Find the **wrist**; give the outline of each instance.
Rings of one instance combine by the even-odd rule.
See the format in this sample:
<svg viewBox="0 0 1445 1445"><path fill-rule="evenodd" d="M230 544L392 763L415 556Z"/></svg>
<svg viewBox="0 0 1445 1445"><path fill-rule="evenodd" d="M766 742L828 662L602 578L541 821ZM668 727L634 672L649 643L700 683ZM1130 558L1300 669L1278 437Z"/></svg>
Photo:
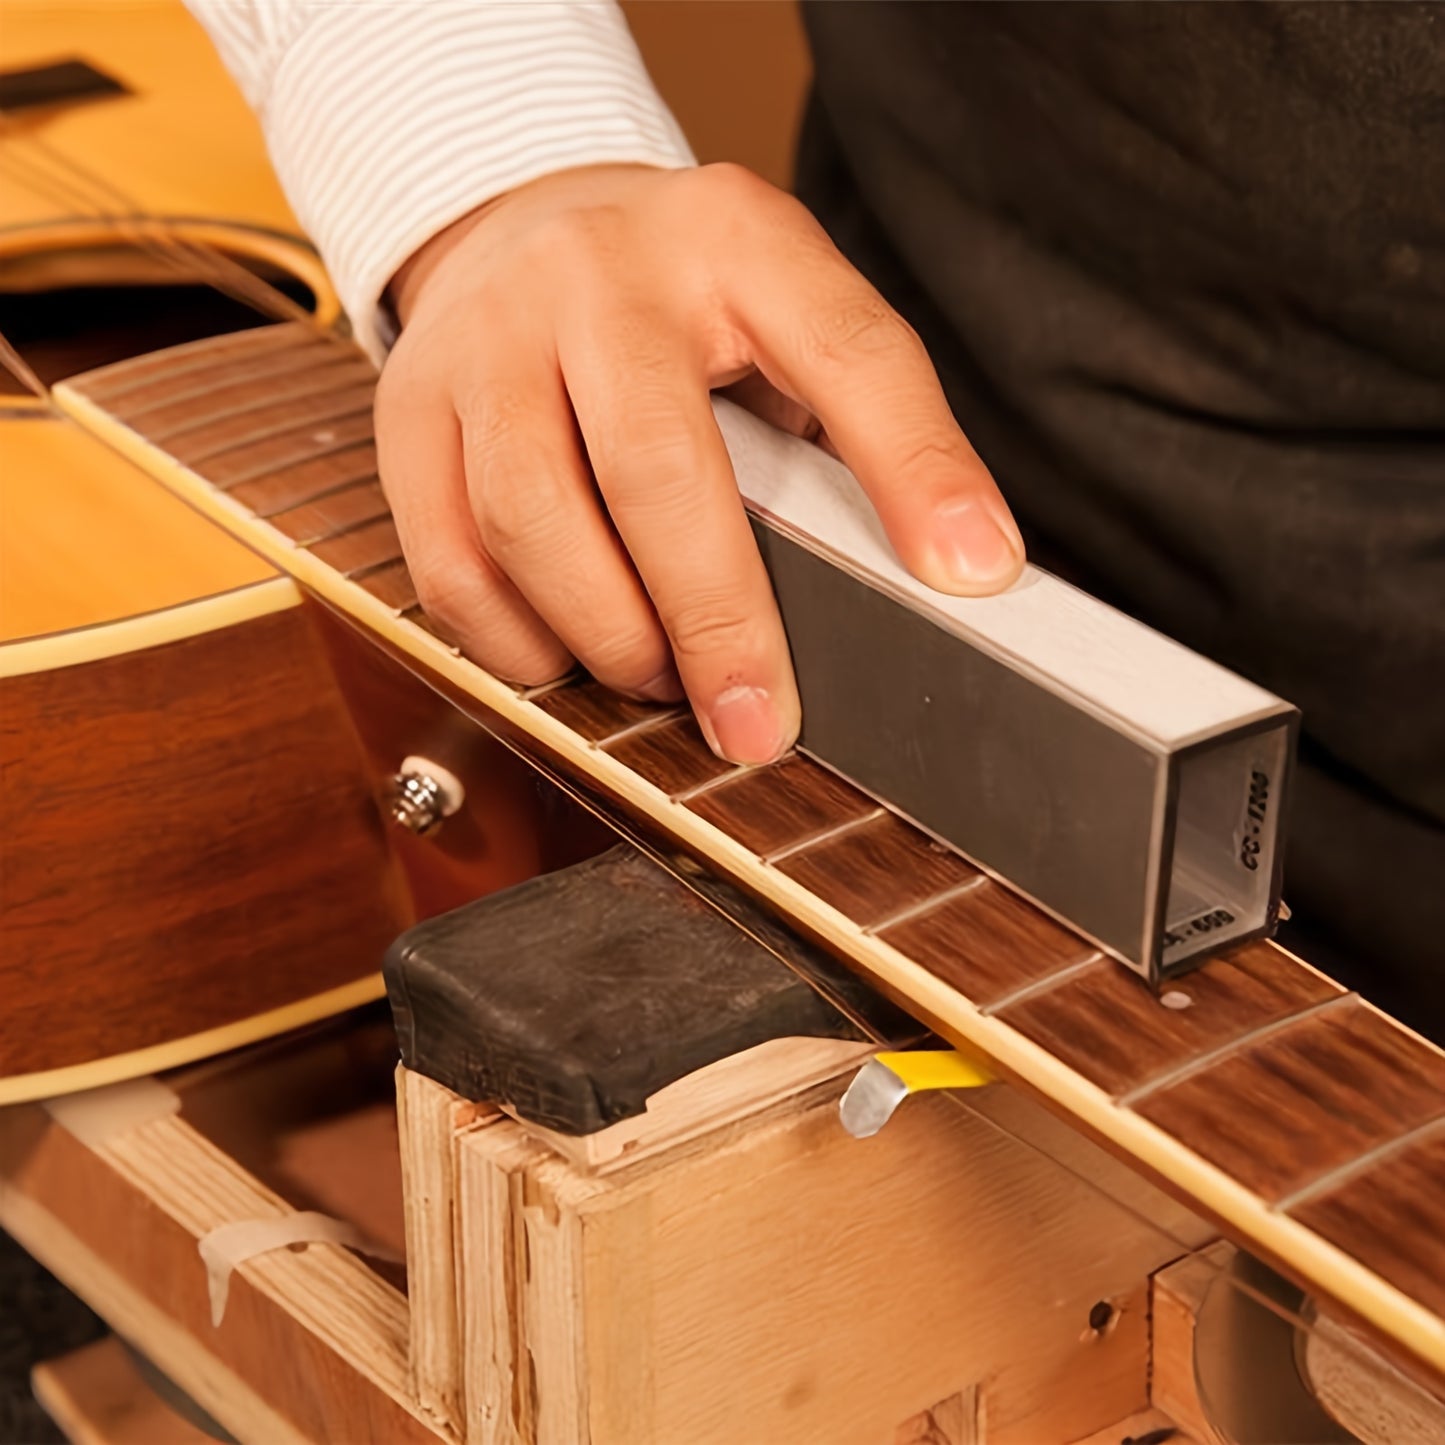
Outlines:
<svg viewBox="0 0 1445 1445"><path fill-rule="evenodd" d="M405 326L429 281L484 222L500 212L529 200L545 207L561 191L571 203L583 205L601 203L615 198L618 182L650 173L665 174L670 168L638 162L590 164L552 172L487 200L425 241L395 272L382 297L401 327Z"/></svg>

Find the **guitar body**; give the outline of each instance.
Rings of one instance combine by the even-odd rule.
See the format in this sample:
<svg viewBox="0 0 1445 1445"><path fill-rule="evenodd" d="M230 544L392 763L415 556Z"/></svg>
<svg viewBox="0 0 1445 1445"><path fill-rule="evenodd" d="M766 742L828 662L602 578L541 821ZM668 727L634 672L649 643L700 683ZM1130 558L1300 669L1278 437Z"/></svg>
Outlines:
<svg viewBox="0 0 1445 1445"><path fill-rule="evenodd" d="M297 588L60 418L12 413L2 425L6 462L0 488L0 668L4 721L0 745L0 992L0 1100L94 1084L260 1036L373 995L380 952L410 914L385 846L358 747Z"/></svg>
<svg viewBox="0 0 1445 1445"><path fill-rule="evenodd" d="M228 1049L381 996L381 955L410 922L575 858L592 847L573 810L543 796L529 771L400 668L352 642L292 582L24 387L18 377L0 373L0 906L0 1104L98 1085ZM336 306L317 258L299 235L271 172L255 121L197 25L179 4L85 8L6 1L0 8L7 73L80 61L124 88L8 109L0 139L0 329L46 384L78 368L266 320L243 306L251 275L282 285L324 323ZM464 778L467 801L439 839L422 841L385 826L379 806L400 761L420 752ZM367 721L358 732L346 698Z"/></svg>

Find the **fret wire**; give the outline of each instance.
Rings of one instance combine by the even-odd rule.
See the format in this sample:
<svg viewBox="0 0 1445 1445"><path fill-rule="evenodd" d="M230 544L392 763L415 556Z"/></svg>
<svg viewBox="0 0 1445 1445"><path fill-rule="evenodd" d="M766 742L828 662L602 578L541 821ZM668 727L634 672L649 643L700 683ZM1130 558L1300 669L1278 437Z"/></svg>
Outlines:
<svg viewBox="0 0 1445 1445"><path fill-rule="evenodd" d="M279 400L273 395L267 395L264 399L235 406L231 409L207 414L163 430L147 430L147 437L152 443L166 447L182 440L188 435L215 425L277 408ZM289 390L279 405L288 405L293 401L319 398L369 381L355 361L341 360L305 370L321 374L317 384ZM127 426L138 427L144 424L146 416L164 409L169 404L162 404L127 420ZM334 385L338 373L355 374L357 379L339 386ZM234 388L224 385L209 394L222 394ZM243 381L235 386L237 390L254 385Z"/></svg>
<svg viewBox="0 0 1445 1445"><path fill-rule="evenodd" d="M141 426L147 417L166 407L216 394L231 387L280 378L312 367L317 352L328 348L324 338L319 337L312 344L282 353L282 362L273 366L266 356L222 361L214 366L186 373L193 379L203 380L206 376L246 366L248 370L183 391L168 394L165 399L127 417L127 425ZM165 384L162 378L152 383L142 382L132 390L139 391L148 385L161 386Z"/></svg>
<svg viewBox="0 0 1445 1445"><path fill-rule="evenodd" d="M763 855L761 861L769 865L774 865L807 850L838 838L875 821L889 811L880 805L870 812L823 828Z"/></svg>
<svg viewBox="0 0 1445 1445"><path fill-rule="evenodd" d="M294 431L298 432L360 414L370 414L372 388L366 388L366 401L360 405L355 405L355 394L361 383L336 391L337 404L348 408L343 411L322 411L310 417L287 424L278 431L272 431L263 425L260 430L233 441L227 441L211 450L184 459L183 464L193 469L203 464L214 462L218 457ZM265 412L274 402L264 407L246 409L232 415L249 415L255 412ZM233 419L226 417L213 419L206 426ZM318 392L312 400L319 400L328 394ZM204 431L203 426L187 430Z"/></svg>
<svg viewBox="0 0 1445 1445"><path fill-rule="evenodd" d="M1276 1212L1287 1213L1298 1206L1330 1193L1393 1155L1417 1144L1439 1131L1445 1131L1445 1102L1441 1102L1441 1112L1391 1138L1373 1146L1354 1158L1332 1168L1270 1205Z"/></svg>
<svg viewBox="0 0 1445 1445"><path fill-rule="evenodd" d="M573 684L579 680L579 675L575 670L563 676L546 683L523 689L520 695L525 701L533 701L537 698L562 689Z"/></svg>
<svg viewBox="0 0 1445 1445"><path fill-rule="evenodd" d="M602 738L593 740L592 745L605 751L613 744L641 733L649 731L688 716L688 710L680 704L657 714L647 716L637 720Z"/></svg>
<svg viewBox="0 0 1445 1445"><path fill-rule="evenodd" d="M399 613L400 618L408 623L418 631L423 633L428 640L446 651L455 657L462 657L462 652L459 646L451 643L415 620L414 614L426 618L425 609L417 602ZM561 686L565 680L556 683L543 685L543 690ZM533 693L523 690L518 693L525 700L529 699Z"/></svg>
<svg viewBox="0 0 1445 1445"><path fill-rule="evenodd" d="M246 484L261 480L269 475L346 451L352 448L373 444L369 436L338 443L319 443L325 449L314 452L303 452L287 455L282 461L265 463L249 472L223 482L205 478L207 484L224 493ZM357 417L370 415L371 408L369 404L336 416L321 418L324 422L338 424L350 421ZM244 442L230 445L191 464L193 468L204 462L213 462L227 452L241 450L256 444L256 438ZM287 427L261 440L283 439L295 433L309 430L316 422L306 422Z"/></svg>
<svg viewBox="0 0 1445 1445"><path fill-rule="evenodd" d="M359 583L364 579L384 569L395 565L399 562L404 562L404 558L397 556L394 556L360 566L348 572L340 573L349 581ZM377 518L363 525L375 525Z"/></svg>
<svg viewBox="0 0 1445 1445"><path fill-rule="evenodd" d="M283 505L276 505L267 510L250 507L252 515L262 520L270 521L275 518L328 499L339 493L353 488L379 483L379 476L373 471L367 475L330 484L320 491L286 501ZM356 445L363 446L368 444L362 443ZM237 482L236 486L245 485ZM372 520L379 520L379 515Z"/></svg>
<svg viewBox="0 0 1445 1445"><path fill-rule="evenodd" d="M1304 1007L1292 1014L1260 1025L1235 1038L1182 1062L1159 1071L1116 1097L1115 1102L1122 1107L1130 1107L1146 1097L1172 1086L1209 1068L1257 1042L1282 1032L1358 998L1354 991L1343 991Z"/></svg>
<svg viewBox="0 0 1445 1445"><path fill-rule="evenodd" d="M107 375L132 365L138 358L114 363L86 375L88 384L100 387L93 399L108 411L125 397L146 386L162 383L173 377L229 364L238 357L261 356L287 348L295 343L295 335L286 324L274 326L262 326L180 345L166 352L171 364L152 371L139 368L141 374L112 389L106 387ZM190 354L208 346L217 347L228 359L212 363L208 368L194 368L186 364Z"/></svg>
<svg viewBox="0 0 1445 1445"><path fill-rule="evenodd" d="M382 512L368 515L344 524L332 530L313 537L291 538L299 546L310 550L323 543L338 539L391 518L391 513L389 509ZM291 512L302 510L314 504L309 500L272 514L267 523L279 530L276 519L286 516ZM388 563L405 559L397 557L387 559ZM355 483L357 487L367 483Z"/></svg>
<svg viewBox="0 0 1445 1445"><path fill-rule="evenodd" d="M867 936L877 935L897 925L928 914L957 898L978 890L991 882L987 875L980 874L897 911L880 920L862 927L861 932Z"/></svg>
<svg viewBox="0 0 1445 1445"><path fill-rule="evenodd" d="M1094 950L1088 956L1066 965L1052 973L1021 986L980 1008L980 1012L986 1016L992 1016L1010 1007L1051 991L1106 960L1106 956L1102 951Z"/></svg>
<svg viewBox="0 0 1445 1445"><path fill-rule="evenodd" d="M748 764L734 766L731 770L682 790L670 796L670 802L684 804L736 780L774 764Z"/></svg>

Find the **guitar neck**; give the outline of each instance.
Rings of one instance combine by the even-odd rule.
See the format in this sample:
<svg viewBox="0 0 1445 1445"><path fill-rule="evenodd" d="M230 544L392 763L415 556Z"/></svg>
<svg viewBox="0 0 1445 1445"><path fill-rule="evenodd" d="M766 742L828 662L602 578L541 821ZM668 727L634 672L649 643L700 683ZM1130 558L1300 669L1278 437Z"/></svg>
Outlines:
<svg viewBox="0 0 1445 1445"><path fill-rule="evenodd" d="M432 629L419 603L377 475L370 405L375 372L350 345L289 324L202 342L83 374L55 390L59 405L182 497L294 577L524 755L580 785L748 889L954 1043L977 1053L1179 1193L1231 1234L1441 1372L1445 1362L1445 1054L1272 944L1259 940L1222 952L1159 995L1083 936L1024 899L845 778L800 753L765 768L733 767L714 758L686 710L635 704L582 679L527 693L506 685L463 657Z"/></svg>

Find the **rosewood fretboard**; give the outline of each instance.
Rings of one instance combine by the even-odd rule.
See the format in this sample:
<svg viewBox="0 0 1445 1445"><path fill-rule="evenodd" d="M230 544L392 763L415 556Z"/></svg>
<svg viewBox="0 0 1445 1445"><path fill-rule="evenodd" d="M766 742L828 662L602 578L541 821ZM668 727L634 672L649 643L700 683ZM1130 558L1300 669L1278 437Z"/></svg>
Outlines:
<svg viewBox="0 0 1445 1445"><path fill-rule="evenodd" d="M827 940L946 1033L987 1049L1007 1070L1173 1181L1216 1217L1438 1367L1445 1364L1445 1056L1272 944L1251 944L1202 966L1160 1000L1122 967L836 775L798 754L759 770L718 762L684 710L640 706L583 679L510 699L500 729L551 762L560 751L606 795L623 798ZM279 326L204 342L92 372L59 389L61 404L431 675L462 705L498 686L440 642L419 606L378 477L370 411L374 370L351 346L295 326ZM496 705L477 704L473 714L497 725Z"/></svg>

